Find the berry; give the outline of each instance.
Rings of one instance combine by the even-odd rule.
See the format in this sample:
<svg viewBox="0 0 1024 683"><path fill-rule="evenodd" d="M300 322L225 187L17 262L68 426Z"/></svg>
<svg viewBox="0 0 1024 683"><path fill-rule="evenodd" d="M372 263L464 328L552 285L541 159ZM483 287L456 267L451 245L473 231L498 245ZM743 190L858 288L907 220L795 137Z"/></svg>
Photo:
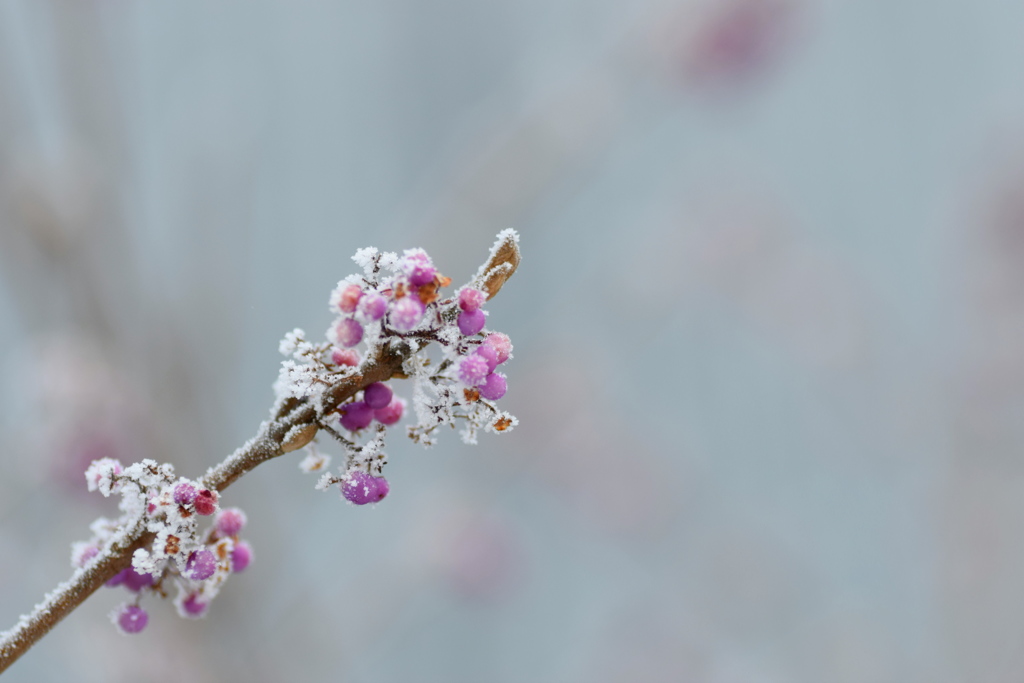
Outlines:
<svg viewBox="0 0 1024 683"><path fill-rule="evenodd" d="M362 325L357 321L351 318L344 318L336 325L336 334L339 345L343 347L354 347L362 340L363 332Z"/></svg>
<svg viewBox="0 0 1024 683"><path fill-rule="evenodd" d="M198 618L205 614L208 604L199 600L198 594L192 593L181 604L181 610L185 616L192 618Z"/></svg>
<svg viewBox="0 0 1024 683"><path fill-rule="evenodd" d="M123 583L127 575L127 569L119 572L106 582L105 585L107 587L115 587Z"/></svg>
<svg viewBox="0 0 1024 683"><path fill-rule="evenodd" d="M485 313L479 309L469 311L462 311L459 315L457 321L460 332L465 336L471 336L480 332L485 325L486 321Z"/></svg>
<svg viewBox="0 0 1024 683"><path fill-rule="evenodd" d="M364 296L360 302L358 310L360 314L366 319L372 321L379 320L386 313L387 307L387 300L382 296L375 293L371 293Z"/></svg>
<svg viewBox="0 0 1024 683"><path fill-rule="evenodd" d="M148 615L146 611L140 607L133 605L125 605L114 613L115 623L123 633L130 634L140 633L148 623Z"/></svg>
<svg viewBox="0 0 1024 683"><path fill-rule="evenodd" d="M364 401L372 409L380 409L389 405L393 396L393 392L389 386L380 382L375 382L366 387L364 391Z"/></svg>
<svg viewBox="0 0 1024 683"><path fill-rule="evenodd" d="M208 489L202 489L196 496L193 502L196 511L199 515L206 516L211 515L216 511L218 498L216 493Z"/></svg>
<svg viewBox="0 0 1024 683"><path fill-rule="evenodd" d="M383 477L375 477L365 472L355 471L349 473L340 487L344 498L354 504L359 505L378 502L389 493L389 485Z"/></svg>
<svg viewBox="0 0 1024 683"><path fill-rule="evenodd" d="M482 356L475 354L464 356L459 362L458 375L459 379L468 386L473 387L483 382L489 373L487 360Z"/></svg>
<svg viewBox="0 0 1024 683"><path fill-rule="evenodd" d="M186 574L188 578L197 581L205 580L213 576L216 570L216 560L212 552L204 548L194 552L190 556L186 565Z"/></svg>
<svg viewBox="0 0 1024 683"><path fill-rule="evenodd" d="M91 559L97 555L99 551L96 546L79 546L75 545L74 555L72 559L73 566L78 567L84 567Z"/></svg>
<svg viewBox="0 0 1024 683"><path fill-rule="evenodd" d="M506 378L502 373L492 373L488 375L483 383L478 386L479 394L484 398L490 400L497 400L503 397L507 390L507 382Z"/></svg>
<svg viewBox="0 0 1024 683"><path fill-rule="evenodd" d="M432 265L426 263L424 264L415 266L412 270L409 276L409 281L411 285L418 287L429 284L434 281L437 271Z"/></svg>
<svg viewBox="0 0 1024 683"><path fill-rule="evenodd" d="M190 483L183 482L176 485L173 491L173 496L174 502L180 505L187 505L192 503L198 494L198 489Z"/></svg>
<svg viewBox="0 0 1024 683"><path fill-rule="evenodd" d="M496 351L499 364L506 362L511 355L512 345L508 336L502 333L496 332L490 334L485 338L484 343L493 347Z"/></svg>
<svg viewBox="0 0 1024 683"><path fill-rule="evenodd" d="M358 285L350 284L342 291L339 300L338 308L345 313L351 313L355 311L358 303L363 294L362 290Z"/></svg>
<svg viewBox="0 0 1024 683"><path fill-rule="evenodd" d="M393 397L390 403L386 406L374 411L374 417L382 424L390 426L396 424L402 417L405 406L405 401L398 397Z"/></svg>
<svg viewBox="0 0 1024 683"><path fill-rule="evenodd" d="M133 567L129 567L121 573L124 574L123 583L125 587L134 592L138 592L154 583L154 579L153 575L146 573L138 573Z"/></svg>
<svg viewBox="0 0 1024 683"><path fill-rule="evenodd" d="M480 290L472 288L465 288L459 292L459 298L458 296L459 305L462 310L467 312L474 311L480 308L486 300L486 295Z"/></svg>
<svg viewBox="0 0 1024 683"><path fill-rule="evenodd" d="M335 365L355 367L359 365L359 356L357 351L353 349L348 349L334 348L332 351L332 361Z"/></svg>
<svg viewBox="0 0 1024 683"><path fill-rule="evenodd" d="M236 536L242 529L246 523L247 519L245 513L241 510L237 508L228 508L220 511L215 521L215 526L218 533L222 536Z"/></svg>
<svg viewBox="0 0 1024 683"><path fill-rule="evenodd" d="M231 553L232 572L240 573L248 567L252 560L253 553L250 544L245 541L239 541L234 547Z"/></svg>
<svg viewBox="0 0 1024 683"><path fill-rule="evenodd" d="M425 305L415 296L407 295L392 303L390 320L393 327L400 332L405 332L410 331L416 327L422 319L425 311Z"/></svg>
<svg viewBox="0 0 1024 683"><path fill-rule="evenodd" d="M485 359L488 365L488 372L493 372L498 364L498 360L497 351L490 344L482 344L476 348L475 353Z"/></svg>
<svg viewBox="0 0 1024 683"><path fill-rule="evenodd" d="M342 412L341 423L342 427L350 431L357 431L366 427L372 422L374 415L373 409L368 406L365 401L358 401L346 404L341 407Z"/></svg>

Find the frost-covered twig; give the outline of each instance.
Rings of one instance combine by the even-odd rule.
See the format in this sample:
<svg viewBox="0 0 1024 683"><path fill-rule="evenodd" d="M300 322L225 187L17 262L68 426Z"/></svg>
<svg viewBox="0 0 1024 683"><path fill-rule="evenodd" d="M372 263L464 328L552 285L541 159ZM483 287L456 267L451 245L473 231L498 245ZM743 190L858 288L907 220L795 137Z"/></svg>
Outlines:
<svg viewBox="0 0 1024 683"><path fill-rule="evenodd" d="M491 403L505 393L505 378L494 369L510 357L508 338L498 333L486 334L481 304L494 296L519 264L518 235L509 229L500 234L487 261L457 297L441 300L437 290L448 284L421 250L408 250L403 258L368 248L355 256L367 275L342 281L332 297L332 310L344 313L327 334L335 346L309 344L299 330L286 336L281 349L302 362L285 361L276 387L278 398L270 419L261 424L257 435L198 480L175 479L172 466L146 461L123 468L113 460L95 461L86 474L90 489L122 494L122 517L116 523L100 518L93 526L93 543L79 544L75 551L76 572L0 638L0 673L101 586L123 583L137 593L146 588L165 596L162 583L168 575L180 582L178 608L182 616L199 616L231 570L240 571L238 552L244 550L242 568L249 562L249 547L236 537L245 519L238 510L222 510L205 536L196 531L197 518L215 512L220 492L261 463L311 444L320 430L336 437L347 453L342 477L325 473L321 485L339 484L346 499L358 504L380 500L389 490L381 474L386 458L382 452L387 427L400 420L403 404L384 383L393 378L414 378L417 424L407 430L413 440L430 446L437 426L464 420L463 440L474 442L479 428L502 432L515 425L515 418L496 409ZM115 622L126 633L142 630L148 617L136 602L115 615ZM313 450L301 466L308 471L323 471L328 460ZM435 367L424 352L431 340L442 346L446 358ZM379 423L374 437L361 446L357 439L376 418ZM352 347L365 341L368 353L360 363ZM341 412L340 426L353 434L346 439L330 423Z"/></svg>

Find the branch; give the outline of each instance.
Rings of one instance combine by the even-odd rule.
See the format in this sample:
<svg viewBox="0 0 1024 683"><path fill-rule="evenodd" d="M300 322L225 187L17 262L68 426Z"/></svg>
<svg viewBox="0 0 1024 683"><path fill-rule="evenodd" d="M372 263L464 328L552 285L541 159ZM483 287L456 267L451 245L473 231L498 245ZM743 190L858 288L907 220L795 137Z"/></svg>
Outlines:
<svg viewBox="0 0 1024 683"><path fill-rule="evenodd" d="M346 376L332 385L316 398L290 398L281 403L274 419L263 423L255 436L221 463L207 471L200 483L208 488L220 492L260 464L306 445L315 435L323 418L370 384L404 376L402 364L416 352L410 344L393 345L384 343L378 346L377 355L361 364L359 373ZM0 674L4 671L59 622L114 576L131 565L133 553L153 542L154 534L147 530L145 515L141 515L114 535L86 565L78 569L69 580L61 584L10 630L0 633ZM472 281L484 290L489 298L493 297L518 266L520 258L515 231L508 230L500 233L488 259Z"/></svg>

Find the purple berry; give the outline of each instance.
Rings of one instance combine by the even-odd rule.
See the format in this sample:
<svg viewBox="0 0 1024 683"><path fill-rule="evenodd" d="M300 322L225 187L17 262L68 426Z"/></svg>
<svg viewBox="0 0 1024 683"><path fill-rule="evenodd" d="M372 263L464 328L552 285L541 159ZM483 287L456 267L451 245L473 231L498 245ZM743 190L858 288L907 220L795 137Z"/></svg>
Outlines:
<svg viewBox="0 0 1024 683"><path fill-rule="evenodd" d="M342 412L341 423L342 427L350 431L357 431L366 427L371 423L374 417L374 411L363 401L358 401L346 404L341 407Z"/></svg>
<svg viewBox="0 0 1024 683"><path fill-rule="evenodd" d="M502 373L492 373L486 377L484 382L477 387L481 397L490 400L497 400L503 397L507 390L507 382L506 378Z"/></svg>
<svg viewBox="0 0 1024 683"><path fill-rule="evenodd" d="M359 355L357 351L353 349L346 349L334 348L332 351L332 361L335 365L355 367L359 365Z"/></svg>
<svg viewBox="0 0 1024 683"><path fill-rule="evenodd" d="M386 407L390 403L393 396L393 392L389 386L381 382L377 382L371 384L364 389L364 402L371 408L376 410Z"/></svg>
<svg viewBox="0 0 1024 683"><path fill-rule="evenodd" d="M123 583L125 587L134 592L138 592L154 583L154 579L153 575L146 573L138 573L132 566L121 572L124 574Z"/></svg>
<svg viewBox="0 0 1024 683"><path fill-rule="evenodd" d="M490 334L485 338L484 343L493 347L497 353L498 363L500 364L506 362L510 356L512 349L512 345L508 336L502 333L496 332Z"/></svg>
<svg viewBox="0 0 1024 683"><path fill-rule="evenodd" d="M183 482L176 485L173 491L173 496L174 502L180 505L187 505L192 503L195 499L198 493L198 489L190 483Z"/></svg>
<svg viewBox="0 0 1024 683"><path fill-rule="evenodd" d="M362 340L363 334L363 329L361 324L357 321L351 318L344 318L336 325L336 334L339 345L343 347L354 347Z"/></svg>
<svg viewBox="0 0 1024 683"><path fill-rule="evenodd" d="M382 296L374 292L363 297L359 305L359 313L365 318L371 321L379 320L386 313L387 307L387 300Z"/></svg>
<svg viewBox="0 0 1024 683"><path fill-rule="evenodd" d="M181 604L182 610L186 616L193 618L201 617L207 610L208 604L199 600L198 594L192 593Z"/></svg>
<svg viewBox="0 0 1024 683"><path fill-rule="evenodd" d="M93 558L99 553L99 549L95 546L87 546L76 551L73 560L73 565L77 567L84 567Z"/></svg>
<svg viewBox="0 0 1024 683"><path fill-rule="evenodd" d="M497 352L490 344L481 344L475 351L476 354L484 358L487 362L489 372L493 372L498 364L498 357Z"/></svg>
<svg viewBox="0 0 1024 683"><path fill-rule="evenodd" d="M405 406L405 401L397 397L393 397L389 404L382 408L375 410L374 417L382 424L389 426L396 424L402 417Z"/></svg>
<svg viewBox="0 0 1024 683"><path fill-rule="evenodd" d="M363 294L362 290L358 285L350 284L342 291L339 300L338 308L345 313L351 313L355 311L358 303Z"/></svg>
<svg viewBox="0 0 1024 683"><path fill-rule="evenodd" d="M486 300L486 295L480 290L472 288L465 288L459 292L458 302L461 309L468 312L478 310Z"/></svg>
<svg viewBox="0 0 1024 683"><path fill-rule="evenodd" d="M216 570L216 560L214 554L209 550L204 548L194 552L190 556L186 565L186 574L187 578L197 581L205 580L213 576Z"/></svg>
<svg viewBox="0 0 1024 683"><path fill-rule="evenodd" d="M199 515L206 516L212 515L216 511L218 498L216 493L208 489L202 489L196 496L193 502L196 511Z"/></svg>
<svg viewBox="0 0 1024 683"><path fill-rule="evenodd" d="M107 587L115 587L122 584L125 580L127 576L128 568L119 572L106 582L105 585Z"/></svg>
<svg viewBox="0 0 1024 683"><path fill-rule="evenodd" d="M489 374L488 363L484 357L476 354L472 354L464 357L459 361L458 374L459 379L468 386L472 387L477 385L484 381Z"/></svg>
<svg viewBox="0 0 1024 683"><path fill-rule="evenodd" d="M252 549L249 543L245 541L239 541L234 547L231 553L232 572L240 573L248 567L252 560L253 554Z"/></svg>
<svg viewBox="0 0 1024 683"><path fill-rule="evenodd" d="M140 633L148 623L148 615L145 610L140 607L133 605L127 605L122 607L119 611L115 613L116 619L116 624L123 633L130 634Z"/></svg>
<svg viewBox="0 0 1024 683"><path fill-rule="evenodd" d="M383 477L376 477L361 471L355 471L349 473L341 485L341 490L345 499L357 505L361 505L378 502L389 493L389 485Z"/></svg>
<svg viewBox="0 0 1024 683"><path fill-rule="evenodd" d="M237 508L227 508L220 511L215 521L215 526L218 533L222 536L236 536L242 529L245 525L247 520L245 513L241 510Z"/></svg>
<svg viewBox="0 0 1024 683"><path fill-rule="evenodd" d="M400 332L412 331L422 320L425 310L423 303L414 295L407 295L392 303L390 320L393 327Z"/></svg>
<svg viewBox="0 0 1024 683"><path fill-rule="evenodd" d="M409 276L409 281L411 285L418 287L429 284L434 280L437 271L433 266L428 264L418 265L413 268Z"/></svg>
<svg viewBox="0 0 1024 683"><path fill-rule="evenodd" d="M485 313L479 309L471 311L462 311L459 315L457 321L460 332L465 336L471 336L480 332L485 325L486 321Z"/></svg>

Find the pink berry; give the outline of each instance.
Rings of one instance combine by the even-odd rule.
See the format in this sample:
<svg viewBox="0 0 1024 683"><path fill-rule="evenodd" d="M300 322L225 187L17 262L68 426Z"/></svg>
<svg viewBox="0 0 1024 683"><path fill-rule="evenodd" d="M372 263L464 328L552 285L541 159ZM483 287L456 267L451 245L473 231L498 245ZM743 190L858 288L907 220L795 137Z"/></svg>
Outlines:
<svg viewBox="0 0 1024 683"><path fill-rule="evenodd" d="M183 482L176 485L173 491L173 496L174 502L180 505L187 505L192 503L198 494L197 488L191 484Z"/></svg>
<svg viewBox="0 0 1024 683"><path fill-rule="evenodd" d="M123 573L125 574L123 581L125 587L134 592L139 592L144 588L150 586L154 583L154 577L147 573L143 574L139 573L132 567L128 567Z"/></svg>
<svg viewBox="0 0 1024 683"><path fill-rule="evenodd" d="M359 365L359 355L357 351L353 349L348 349L334 348L332 351L332 361L335 365L355 367Z"/></svg>
<svg viewBox="0 0 1024 683"><path fill-rule="evenodd" d="M484 398L490 400L497 400L503 397L507 390L507 382L506 378L502 373L492 373L488 375L483 383L478 386L479 394Z"/></svg>
<svg viewBox="0 0 1024 683"><path fill-rule="evenodd" d="M215 573L216 567L216 561L215 557L211 551L204 548L194 552L190 556L186 565L186 576L191 579L197 581L205 580L211 577Z"/></svg>
<svg viewBox="0 0 1024 683"><path fill-rule="evenodd" d="M460 291L458 299L460 308L464 311L474 311L480 308L486 300L486 295L480 290L472 288L465 288Z"/></svg>
<svg viewBox="0 0 1024 683"><path fill-rule="evenodd" d="M380 382L375 382L366 387L364 391L364 401L370 408L375 410L383 408L389 405L393 396L393 392L389 386Z"/></svg>
<svg viewBox="0 0 1024 683"><path fill-rule="evenodd" d="M459 362L458 373L459 380L468 386L475 386L483 382L489 373L487 360L482 356L475 354L464 356Z"/></svg>
<svg viewBox="0 0 1024 683"><path fill-rule="evenodd" d="M389 426L396 424L402 417L405 406L405 400L394 396L388 405L374 411L374 417L382 424Z"/></svg>
<svg viewBox="0 0 1024 683"><path fill-rule="evenodd" d="M350 431L357 431L366 427L372 422L374 415L374 411L363 401L358 401L346 404L341 407L342 412L341 423L342 427Z"/></svg>
<svg viewBox="0 0 1024 683"><path fill-rule="evenodd" d="M182 609L187 616L193 618L201 617L207 611L208 603L200 601L198 594L192 593L181 604Z"/></svg>
<svg viewBox="0 0 1024 683"><path fill-rule="evenodd" d="M336 334L339 345L343 347L354 347L362 340L363 334L363 329L361 324L357 321L351 318L344 318L336 325Z"/></svg>
<svg viewBox="0 0 1024 683"><path fill-rule="evenodd" d="M79 567L83 567L100 552L96 546L87 546L76 552L73 562L74 566Z"/></svg>
<svg viewBox="0 0 1024 683"><path fill-rule="evenodd" d="M497 352L490 344L482 344L476 348L475 353L484 358L487 362L489 372L493 372L498 364L498 359Z"/></svg>
<svg viewBox="0 0 1024 683"><path fill-rule="evenodd" d="M232 572L240 573L248 567L252 560L253 554L252 549L249 543L245 541L239 541L234 547L231 553Z"/></svg>
<svg viewBox="0 0 1024 683"><path fill-rule="evenodd" d="M208 489L202 489L196 496L193 502L196 511L199 515L206 516L211 515L216 511L218 498L216 493Z"/></svg>
<svg viewBox="0 0 1024 683"><path fill-rule="evenodd" d="M126 569L119 572L109 579L105 584L106 587L115 587L123 583L127 575L127 569Z"/></svg>
<svg viewBox="0 0 1024 683"><path fill-rule="evenodd" d="M415 266L409 276L409 281L411 285L418 287L432 283L436 275L436 270L432 265L426 264Z"/></svg>
<svg viewBox="0 0 1024 683"><path fill-rule="evenodd" d="M469 311L462 311L459 315L457 321L460 332L465 336L471 336L477 334L484 328L486 321L485 313L479 309Z"/></svg>
<svg viewBox="0 0 1024 683"><path fill-rule="evenodd" d="M511 354L512 349L512 345L508 336L499 332L489 334L485 339L484 343L494 348L497 353L497 362L501 364L507 361Z"/></svg>
<svg viewBox="0 0 1024 683"><path fill-rule="evenodd" d="M387 300L381 295L375 293L371 293L364 296L360 302L358 310L363 317L371 321L379 320L386 313L387 307Z"/></svg>
<svg viewBox="0 0 1024 683"><path fill-rule="evenodd" d="M345 313L351 313L355 311L360 299L363 294L362 290L358 285L350 284L341 292L338 308Z"/></svg>
<svg viewBox="0 0 1024 683"><path fill-rule="evenodd" d="M236 536L246 524L247 520L245 513L241 510L237 508L227 508L220 511L215 521L215 526L218 533L222 536Z"/></svg>
<svg viewBox="0 0 1024 683"><path fill-rule="evenodd" d="M390 322L395 329L401 332L405 332L410 331L416 327L422 319L425 311L425 307L418 297L414 295L407 295L392 303L391 309Z"/></svg>
<svg viewBox="0 0 1024 683"><path fill-rule="evenodd" d="M383 477L376 477L361 471L355 471L349 473L341 485L341 490L345 499L357 505L361 505L378 502L389 493L389 485Z"/></svg>
<svg viewBox="0 0 1024 683"><path fill-rule="evenodd" d="M133 605L123 606L116 614L116 624L123 633L130 634L140 633L148 623L148 615L145 610L140 607Z"/></svg>

